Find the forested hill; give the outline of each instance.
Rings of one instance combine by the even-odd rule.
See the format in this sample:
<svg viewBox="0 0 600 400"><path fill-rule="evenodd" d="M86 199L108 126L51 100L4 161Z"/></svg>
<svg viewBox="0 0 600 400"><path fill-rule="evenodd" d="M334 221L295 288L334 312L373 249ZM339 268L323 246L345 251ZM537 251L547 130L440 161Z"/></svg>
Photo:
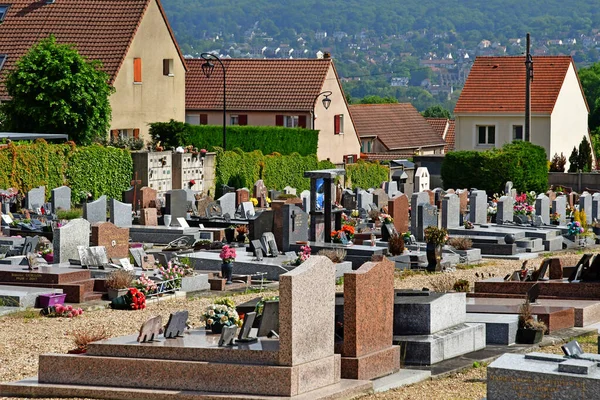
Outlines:
<svg viewBox="0 0 600 400"><path fill-rule="evenodd" d="M322 30L330 32L342 31L353 35L367 29L378 35L400 35L409 31L426 29L432 32L456 32L466 41L486 39L490 40L522 37L524 32L530 31L534 36L576 37L578 33L589 32L592 28L600 28L600 8L597 1L583 0L370 0L225 0L218 1L195 0L161 0L180 44L191 44L204 37L213 37L215 33L239 35L250 28L257 27L277 40L292 40L294 35Z"/></svg>

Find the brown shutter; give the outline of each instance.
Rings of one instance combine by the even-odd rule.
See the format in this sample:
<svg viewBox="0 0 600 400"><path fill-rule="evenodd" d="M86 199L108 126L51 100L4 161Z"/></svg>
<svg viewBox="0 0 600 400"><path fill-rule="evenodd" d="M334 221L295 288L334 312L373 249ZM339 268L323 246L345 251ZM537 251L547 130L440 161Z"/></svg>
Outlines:
<svg viewBox="0 0 600 400"><path fill-rule="evenodd" d="M163 75L168 76L170 73L170 67L169 69L170 64L170 60L168 59L163 59Z"/></svg>
<svg viewBox="0 0 600 400"><path fill-rule="evenodd" d="M134 82L139 83L143 82L142 81L142 59L140 58L134 58Z"/></svg>
<svg viewBox="0 0 600 400"><path fill-rule="evenodd" d="M110 131L112 139L116 140L117 138L118 140L118 130L112 130Z"/></svg>
<svg viewBox="0 0 600 400"><path fill-rule="evenodd" d="M340 115L335 115L334 118L334 134L340 134Z"/></svg>
<svg viewBox="0 0 600 400"><path fill-rule="evenodd" d="M208 123L208 115L206 114L201 114L199 115L200 125L207 125Z"/></svg>
<svg viewBox="0 0 600 400"><path fill-rule="evenodd" d="M242 114L238 115L238 123L241 127L242 126L248 125L248 115L245 115Z"/></svg>
<svg viewBox="0 0 600 400"><path fill-rule="evenodd" d="M284 124L284 116L282 115L276 115L275 121L275 125L278 126L283 126Z"/></svg>
<svg viewBox="0 0 600 400"><path fill-rule="evenodd" d="M135 139L139 139L140 131L140 129L138 128L134 128L133 131L133 136Z"/></svg>
<svg viewBox="0 0 600 400"><path fill-rule="evenodd" d="M307 117L304 115L300 115L298 119L298 124L300 128L306 128L307 126Z"/></svg>
<svg viewBox="0 0 600 400"><path fill-rule="evenodd" d="M348 156L344 155L343 158L343 163L346 164L347 162Z"/></svg>

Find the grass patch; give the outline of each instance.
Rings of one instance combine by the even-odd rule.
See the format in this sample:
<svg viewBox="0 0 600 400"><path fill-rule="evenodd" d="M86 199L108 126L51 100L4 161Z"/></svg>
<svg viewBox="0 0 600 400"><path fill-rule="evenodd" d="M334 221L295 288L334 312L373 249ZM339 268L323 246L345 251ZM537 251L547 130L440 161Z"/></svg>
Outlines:
<svg viewBox="0 0 600 400"><path fill-rule="evenodd" d="M19 305L18 301L16 299L12 298L0 298L0 307L18 307Z"/></svg>
<svg viewBox="0 0 600 400"><path fill-rule="evenodd" d="M476 264L462 264L460 265L456 265L456 269L459 270L469 270L474 269L478 267L480 267Z"/></svg>
<svg viewBox="0 0 600 400"><path fill-rule="evenodd" d="M83 214L83 212L82 208L73 208L70 210L58 210L57 213L57 218L59 219L66 220L70 220L74 219L81 218Z"/></svg>
<svg viewBox="0 0 600 400"><path fill-rule="evenodd" d="M426 271L415 270L409 269L405 269L407 270L402 270L399 275L400 280L401 279L405 279L408 278L412 276L424 275L428 275L429 273Z"/></svg>
<svg viewBox="0 0 600 400"><path fill-rule="evenodd" d="M22 318L27 322L28 322L34 319L41 318L41 316L39 312L32 308L27 308L27 309L20 311L15 312L8 315L9 318L18 319Z"/></svg>
<svg viewBox="0 0 600 400"><path fill-rule="evenodd" d="M343 285L344 283L344 276L342 276L336 279L336 285Z"/></svg>

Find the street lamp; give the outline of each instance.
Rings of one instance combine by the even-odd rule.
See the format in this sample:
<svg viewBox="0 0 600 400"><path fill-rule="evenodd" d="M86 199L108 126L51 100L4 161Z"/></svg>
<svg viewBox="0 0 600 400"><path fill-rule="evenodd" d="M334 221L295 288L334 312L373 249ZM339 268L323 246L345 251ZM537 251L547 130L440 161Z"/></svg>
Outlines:
<svg viewBox="0 0 600 400"><path fill-rule="evenodd" d="M209 53L202 53L201 56L206 62L201 66L202 71L207 78L211 78L210 77L214 70L215 66L210 60L216 60L221 65L223 72L223 150L226 151L226 71L224 66L220 58L213 54Z"/></svg>
<svg viewBox="0 0 600 400"><path fill-rule="evenodd" d="M312 104L312 128L314 131L315 127L315 120L316 118L314 110L315 108L315 104L318 98L323 95L324 97L322 101L323 107L327 110L331 104L331 100L328 96L332 95L332 91L326 91L319 93L314 99L314 100Z"/></svg>

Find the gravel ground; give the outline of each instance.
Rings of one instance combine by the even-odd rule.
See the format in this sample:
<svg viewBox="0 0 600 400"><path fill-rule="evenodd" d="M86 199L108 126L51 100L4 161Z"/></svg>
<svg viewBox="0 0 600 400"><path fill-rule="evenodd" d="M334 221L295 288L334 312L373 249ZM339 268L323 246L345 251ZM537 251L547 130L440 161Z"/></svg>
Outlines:
<svg viewBox="0 0 600 400"><path fill-rule="evenodd" d="M200 313L215 298L211 296L189 299L171 300L149 305L145 310L132 312L106 309L90 311L75 319L54 318L40 318L35 311L27 311L0 317L0 382L13 381L36 375L38 366L38 355L49 352L64 353L75 347L67 332L78 329L92 330L105 328L110 336L118 336L136 333L143 322L152 316L161 315L165 322L171 312L186 309L190 311L190 322L194 328L204 325L200 322ZM481 399L485 394L486 367L480 366L446 378L432 380L387 392L364 397L364 399ZM465 267L452 272L431 274L425 273L396 273L395 284L396 288L419 289L424 287L445 289L453 284L456 279L466 279L472 283L480 279L475 274L486 277L493 275L501 277L521 267L521 261L484 261L479 264ZM574 265L581 255L577 253L559 253L564 265ZM238 304L257 297L256 293L234 295L233 299ZM539 266L542 257L528 262L530 268ZM560 346L552 346L544 350L560 354ZM274 295L277 291L268 291L265 295ZM338 291L344 286L338 284Z"/></svg>

